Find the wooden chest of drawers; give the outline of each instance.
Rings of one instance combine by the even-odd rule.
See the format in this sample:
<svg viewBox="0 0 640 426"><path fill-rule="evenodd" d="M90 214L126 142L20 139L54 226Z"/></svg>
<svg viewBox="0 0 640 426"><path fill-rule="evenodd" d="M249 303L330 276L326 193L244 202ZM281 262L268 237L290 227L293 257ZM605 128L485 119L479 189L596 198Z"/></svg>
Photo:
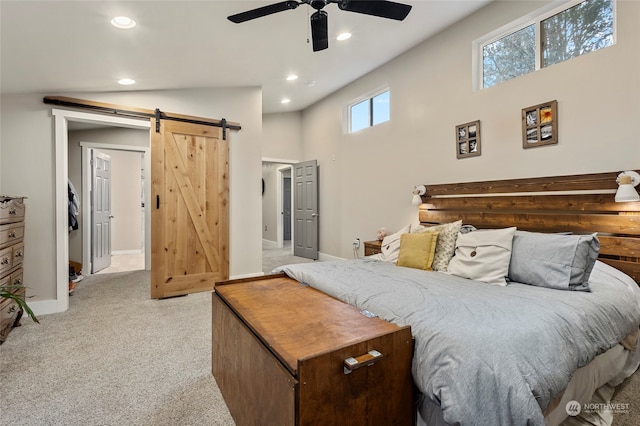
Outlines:
<svg viewBox="0 0 640 426"><path fill-rule="evenodd" d="M18 286L23 285L23 273L22 264L24 257L24 222L25 212L24 197L0 196L0 286ZM6 298L0 298L0 343L4 341L13 327L21 319L22 311L14 300ZM12 290L18 295L25 297L24 287Z"/></svg>
<svg viewBox="0 0 640 426"><path fill-rule="evenodd" d="M212 322L212 372L237 425L399 425L412 425L412 389L411 364L413 345L410 327L400 327L377 318L369 318L355 308L284 276L278 275L256 279L240 280L217 283L213 299Z"/></svg>

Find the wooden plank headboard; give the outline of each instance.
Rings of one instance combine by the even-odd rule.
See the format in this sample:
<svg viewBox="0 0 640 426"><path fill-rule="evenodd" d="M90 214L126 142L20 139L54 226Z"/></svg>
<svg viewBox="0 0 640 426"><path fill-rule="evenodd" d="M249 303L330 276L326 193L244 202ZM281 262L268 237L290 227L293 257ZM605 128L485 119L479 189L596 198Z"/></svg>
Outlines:
<svg viewBox="0 0 640 426"><path fill-rule="evenodd" d="M495 228L515 226L522 230L541 232L572 232L577 234L598 233L600 244L600 260L621 270L640 283L640 202L615 203L614 196L617 187L616 178L619 172L605 173L463 183L426 185L427 190L419 209L419 222L428 225L463 220L463 224L471 224L478 228Z"/></svg>

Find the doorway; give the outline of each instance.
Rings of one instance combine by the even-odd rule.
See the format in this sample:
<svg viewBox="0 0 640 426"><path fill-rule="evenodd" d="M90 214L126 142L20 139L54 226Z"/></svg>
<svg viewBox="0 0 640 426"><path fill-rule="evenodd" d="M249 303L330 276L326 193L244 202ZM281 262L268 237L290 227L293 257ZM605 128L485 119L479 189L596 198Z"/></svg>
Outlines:
<svg viewBox="0 0 640 426"><path fill-rule="evenodd" d="M146 216L144 209L146 195L144 194L145 164L150 154L148 129L131 129L114 126L79 125L72 122L69 126L68 168L69 172L69 179L78 190L80 201L79 230L69 231L69 260L81 264L84 275L100 272L105 273L144 269L149 263L145 260L146 234ZM106 202L112 204L104 224L103 229L108 230L102 239L109 247L103 246L105 262L101 267L95 264L95 259L100 251L96 251L98 233L94 229L93 218L96 218L98 204L92 200L98 192L93 181L92 170L98 166L96 158L105 154L110 158L112 194ZM132 145L122 145L125 142Z"/></svg>
<svg viewBox="0 0 640 426"><path fill-rule="evenodd" d="M56 162L55 177L55 193L56 209L55 222L56 244L55 260L56 268L56 299L42 304L41 310L47 312L61 312L67 310L69 306L68 284L69 280L69 246L68 215L64 214L68 209L69 153L69 124L93 125L136 129L144 129L148 135L150 124L149 120L137 119L67 110L51 109L55 122L55 158ZM145 231L145 246L144 253L146 270L150 265L150 236L151 232L150 215L147 208L144 221ZM145 181L150 182L150 147L135 147L145 152L144 159L145 165L144 169ZM113 144L95 144L99 148L113 148ZM150 206L150 193L145 193L145 204ZM81 225L85 228L91 225L84 217Z"/></svg>
<svg viewBox="0 0 640 426"><path fill-rule="evenodd" d="M109 248L110 262L102 267L96 266L96 258L99 253L95 250L97 236L93 224L83 228L83 264L87 272L96 273L113 273L145 269L145 175L144 171L145 157L149 154L145 147L112 145L113 149L97 148L96 143L80 142L82 153L82 192L83 210L90 213L89 224L92 216L95 220L98 213L96 203L89 203L96 193L91 170L96 167L96 159L104 155L110 157L111 167L111 190L109 220L110 234L101 241L109 240ZM141 142L148 138L148 131L142 130L138 136ZM71 256L73 250L70 246L70 259L74 260Z"/></svg>

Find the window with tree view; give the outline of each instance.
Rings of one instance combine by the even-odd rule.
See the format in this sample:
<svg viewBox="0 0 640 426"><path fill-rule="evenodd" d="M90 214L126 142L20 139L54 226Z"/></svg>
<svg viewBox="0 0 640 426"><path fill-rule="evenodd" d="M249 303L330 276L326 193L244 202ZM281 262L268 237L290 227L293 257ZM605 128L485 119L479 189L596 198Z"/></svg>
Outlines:
<svg viewBox="0 0 640 426"><path fill-rule="evenodd" d="M541 25L543 53L542 60L542 66L549 66L613 44L613 0L588 0L542 21Z"/></svg>
<svg viewBox="0 0 640 426"><path fill-rule="evenodd" d="M505 31L482 42L476 42L481 49L481 87L487 88L508 80L534 71L539 68L549 66L614 44L614 0L586 0L577 4L574 2L560 10L556 9L551 12L542 13L535 19L524 22L514 23L510 30Z"/></svg>
<svg viewBox="0 0 640 426"><path fill-rule="evenodd" d="M535 70L535 28L533 24L520 30L507 35L498 40L484 46L483 51L483 87L489 87L518 76L531 72Z"/></svg>

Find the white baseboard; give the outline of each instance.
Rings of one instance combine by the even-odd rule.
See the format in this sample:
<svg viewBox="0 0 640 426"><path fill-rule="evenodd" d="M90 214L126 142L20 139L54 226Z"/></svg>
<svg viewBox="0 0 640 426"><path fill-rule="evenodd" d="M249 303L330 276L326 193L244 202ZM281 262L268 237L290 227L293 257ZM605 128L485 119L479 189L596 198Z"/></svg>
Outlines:
<svg viewBox="0 0 640 426"><path fill-rule="evenodd" d="M263 276L265 275L264 272L260 272L256 273L246 274L236 275L230 276L229 280L240 279L251 278Z"/></svg>
<svg viewBox="0 0 640 426"><path fill-rule="evenodd" d="M339 257L333 256L323 253L319 252L319 261L335 261L346 260L346 259Z"/></svg>
<svg viewBox="0 0 640 426"><path fill-rule="evenodd" d="M264 239L262 240L263 246L263 247L272 248L278 248L278 243L275 241L273 241Z"/></svg>
<svg viewBox="0 0 640 426"><path fill-rule="evenodd" d="M135 249L131 250L114 250L110 253L113 255L120 255L135 254L139 254L143 253L143 250L141 249Z"/></svg>
<svg viewBox="0 0 640 426"><path fill-rule="evenodd" d="M27 300L28 305L32 310L36 316L46 315L51 314L63 312L67 310L68 308L67 304L63 301L55 300L50 300L34 301L32 302ZM22 315L25 320L29 317L25 314Z"/></svg>

